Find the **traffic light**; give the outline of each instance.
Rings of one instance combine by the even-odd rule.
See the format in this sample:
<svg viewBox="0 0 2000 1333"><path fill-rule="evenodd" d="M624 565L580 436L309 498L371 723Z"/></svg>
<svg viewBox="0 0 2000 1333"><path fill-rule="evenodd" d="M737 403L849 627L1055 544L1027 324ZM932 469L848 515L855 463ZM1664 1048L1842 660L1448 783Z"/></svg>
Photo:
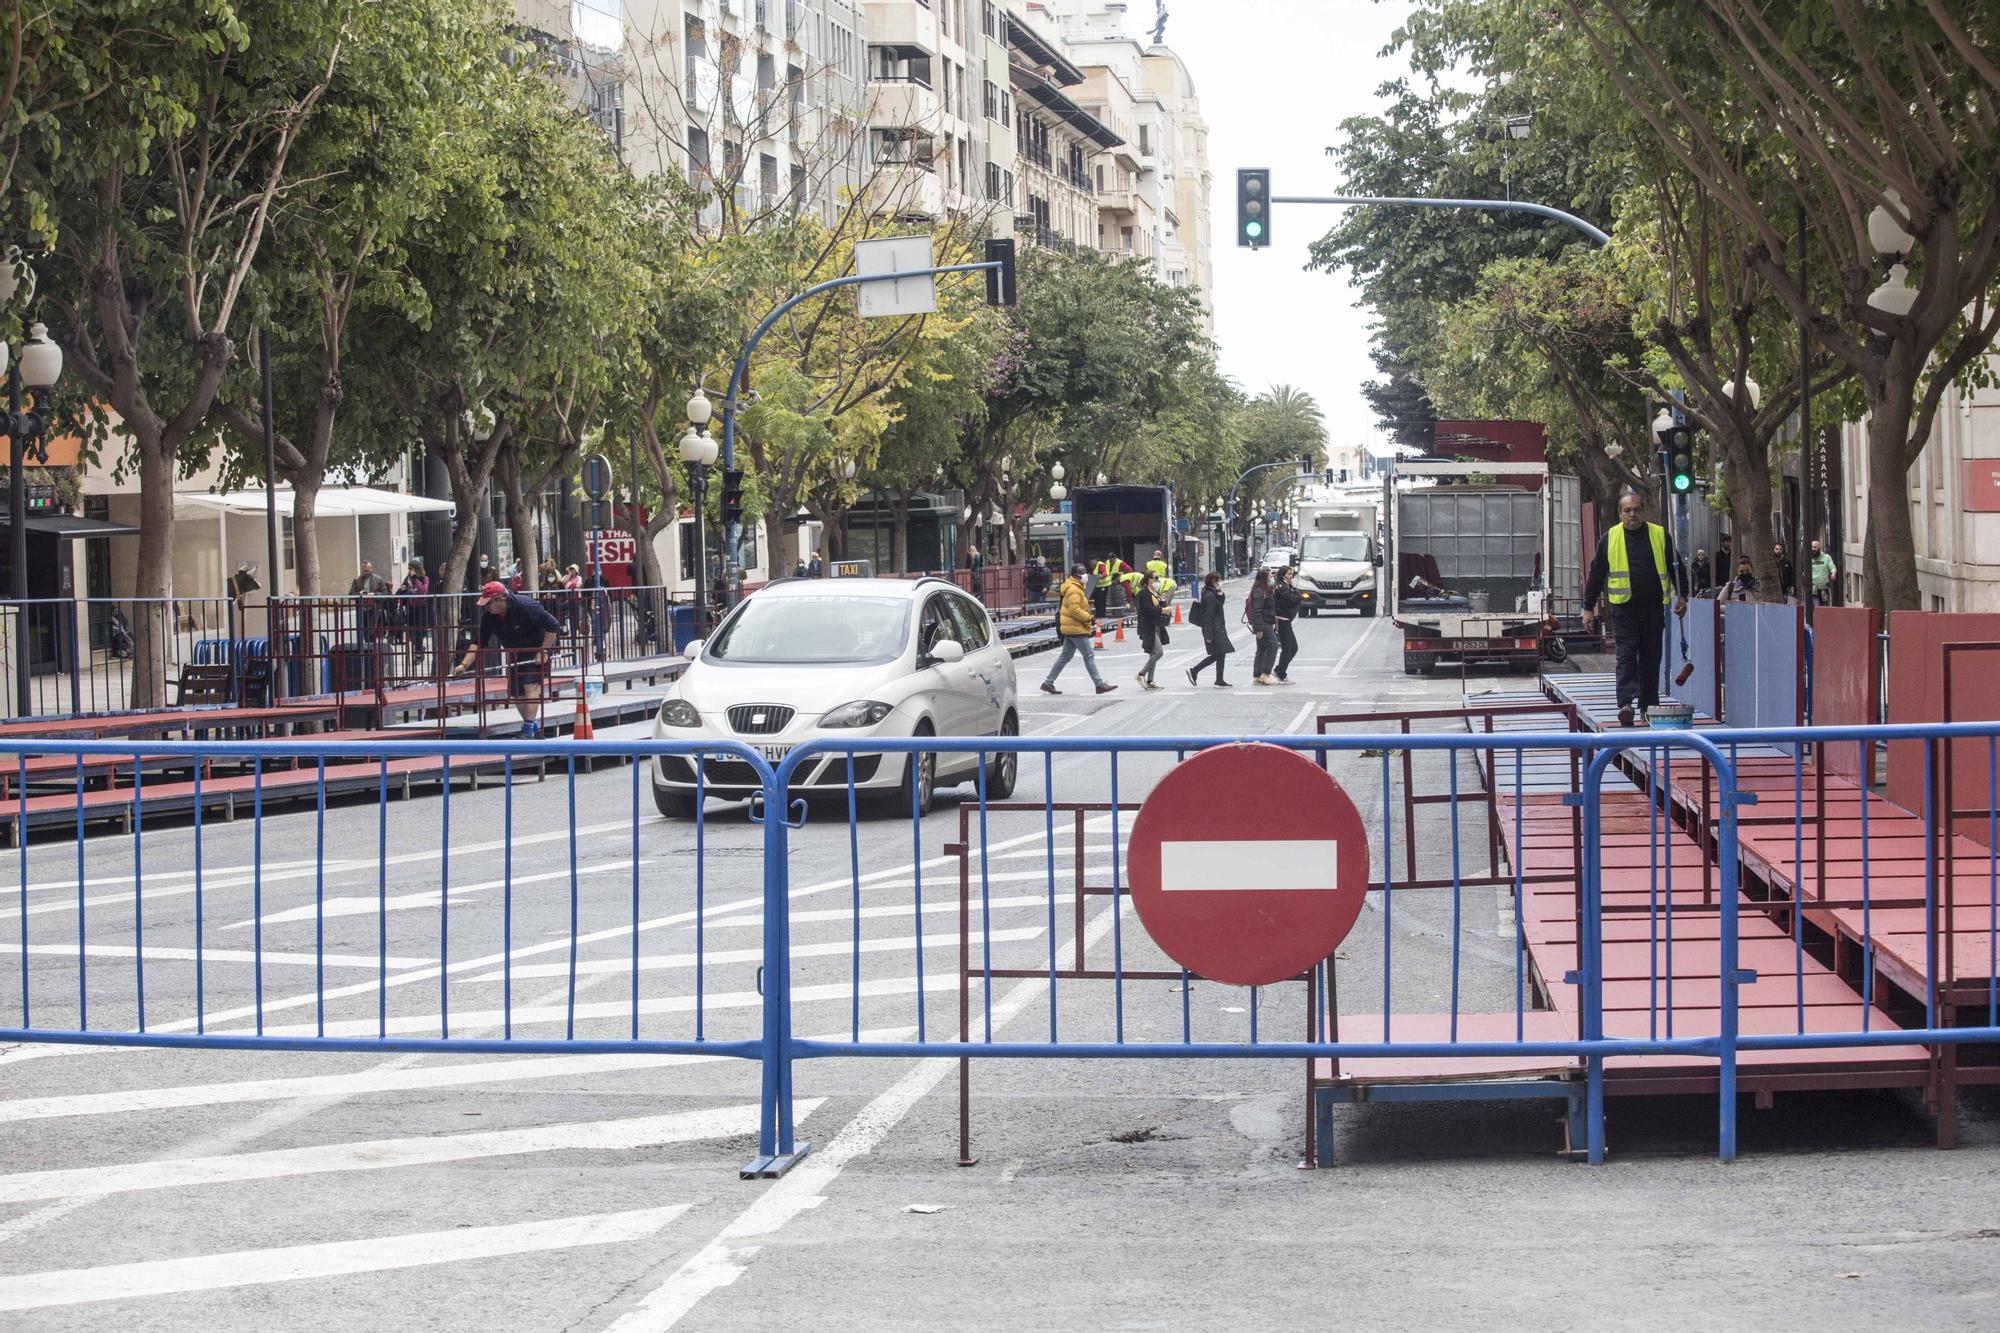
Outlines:
<svg viewBox="0 0 2000 1333"><path fill-rule="evenodd" d="M1237 176L1237 242L1240 247L1263 248L1269 244L1270 174L1269 169L1239 169Z"/></svg>
<svg viewBox="0 0 2000 1333"><path fill-rule="evenodd" d="M1683 422L1676 421L1660 428L1657 433L1666 461L1666 472L1670 493L1685 494L1692 490L1694 467L1693 430Z"/></svg>
<svg viewBox="0 0 2000 1333"><path fill-rule="evenodd" d="M984 241L984 258L986 262L1002 264L1002 268L985 270L986 300L988 305L1011 307L1017 305L1016 266L1016 254L1015 241L1011 238L995 238Z"/></svg>
<svg viewBox="0 0 2000 1333"><path fill-rule="evenodd" d="M743 516L743 486L744 474L741 469L726 469L723 474L723 481L721 493L721 517L725 525L740 524Z"/></svg>

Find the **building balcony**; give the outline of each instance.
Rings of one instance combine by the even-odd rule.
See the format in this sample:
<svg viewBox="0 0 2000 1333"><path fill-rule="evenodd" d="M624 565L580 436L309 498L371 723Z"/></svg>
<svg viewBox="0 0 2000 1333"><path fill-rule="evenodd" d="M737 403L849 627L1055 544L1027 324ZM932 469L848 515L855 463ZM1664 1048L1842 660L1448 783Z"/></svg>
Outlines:
<svg viewBox="0 0 2000 1333"><path fill-rule="evenodd" d="M864 7L865 29L870 44L916 47L935 55L941 50L936 15L930 6L917 0L867 0Z"/></svg>
<svg viewBox="0 0 2000 1333"><path fill-rule="evenodd" d="M868 207L872 211L897 217L935 218L944 214L946 201L944 184L937 172L927 163L910 161L878 161L874 175L867 188Z"/></svg>
<svg viewBox="0 0 2000 1333"><path fill-rule="evenodd" d="M871 80L868 89L869 106L868 120L871 125L886 127L920 127L933 130L941 128L944 110L942 96L927 84L915 79L891 80Z"/></svg>
<svg viewBox="0 0 2000 1333"><path fill-rule="evenodd" d="M1097 195L1098 206L1102 212L1132 219L1144 217L1150 222L1154 209L1135 189L1128 186L1111 186Z"/></svg>

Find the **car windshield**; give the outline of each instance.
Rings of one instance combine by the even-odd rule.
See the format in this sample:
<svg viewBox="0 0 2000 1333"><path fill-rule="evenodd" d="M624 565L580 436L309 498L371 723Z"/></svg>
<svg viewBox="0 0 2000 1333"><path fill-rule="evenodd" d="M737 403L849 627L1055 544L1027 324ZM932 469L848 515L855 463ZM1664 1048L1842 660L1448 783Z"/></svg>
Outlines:
<svg viewBox="0 0 2000 1333"><path fill-rule="evenodd" d="M1345 560L1364 561L1369 558L1368 539L1364 534L1318 534L1304 538L1301 549L1301 560Z"/></svg>
<svg viewBox="0 0 2000 1333"><path fill-rule="evenodd" d="M907 639L911 603L908 599L859 595L816 595L809 597L750 597L708 642L703 654L706 659L753 665L864 664L889 661L901 652Z"/></svg>

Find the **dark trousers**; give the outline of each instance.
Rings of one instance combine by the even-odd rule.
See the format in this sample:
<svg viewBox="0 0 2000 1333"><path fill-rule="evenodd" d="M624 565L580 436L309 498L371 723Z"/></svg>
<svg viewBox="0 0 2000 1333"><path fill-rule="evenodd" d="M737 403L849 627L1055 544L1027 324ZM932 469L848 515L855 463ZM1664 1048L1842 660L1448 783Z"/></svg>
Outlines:
<svg viewBox="0 0 2000 1333"><path fill-rule="evenodd" d="M1609 616L1615 644L1617 701L1621 707L1634 702L1642 709L1657 705L1664 647L1665 607L1657 602L1634 602L1609 607Z"/></svg>
<svg viewBox="0 0 2000 1333"><path fill-rule="evenodd" d="M1253 677L1261 679L1270 676L1278 655L1279 641L1274 628L1257 637L1253 669Z"/></svg>
<svg viewBox="0 0 2000 1333"><path fill-rule="evenodd" d="M1215 678L1218 684L1223 682L1227 652L1212 652L1191 668L1189 673L1197 679L1208 666L1213 665L1216 671Z"/></svg>
<svg viewBox="0 0 2000 1333"><path fill-rule="evenodd" d="M1289 665L1300 649L1291 619L1282 619L1277 622L1277 640L1280 650L1275 669L1275 674L1279 680L1287 679Z"/></svg>

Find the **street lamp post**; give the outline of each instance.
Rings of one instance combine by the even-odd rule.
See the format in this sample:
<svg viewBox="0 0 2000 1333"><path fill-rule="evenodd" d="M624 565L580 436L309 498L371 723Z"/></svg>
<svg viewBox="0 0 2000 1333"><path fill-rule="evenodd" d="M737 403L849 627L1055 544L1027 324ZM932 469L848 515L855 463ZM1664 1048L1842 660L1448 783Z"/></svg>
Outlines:
<svg viewBox="0 0 2000 1333"><path fill-rule="evenodd" d="M0 426L9 437L10 594L16 605L17 624L14 648L17 715L25 718L32 713L32 684L29 647L27 559L27 501L25 475L30 449L45 437L51 421L53 390L63 367L62 350L48 338L44 324L31 323L17 362L9 357L5 343L0 341L0 366L6 367L8 408ZM16 251L0 257L0 306L11 302L24 275L32 296L33 276ZM46 461L46 447L35 448L38 461Z"/></svg>
<svg viewBox="0 0 2000 1333"><path fill-rule="evenodd" d="M718 446L705 429L713 410L704 393L698 386L686 409L691 428L679 440L679 457L688 468L690 487L695 497L696 542L694 627L697 638L704 636L707 613L706 572L705 502L708 470L718 456Z"/></svg>

